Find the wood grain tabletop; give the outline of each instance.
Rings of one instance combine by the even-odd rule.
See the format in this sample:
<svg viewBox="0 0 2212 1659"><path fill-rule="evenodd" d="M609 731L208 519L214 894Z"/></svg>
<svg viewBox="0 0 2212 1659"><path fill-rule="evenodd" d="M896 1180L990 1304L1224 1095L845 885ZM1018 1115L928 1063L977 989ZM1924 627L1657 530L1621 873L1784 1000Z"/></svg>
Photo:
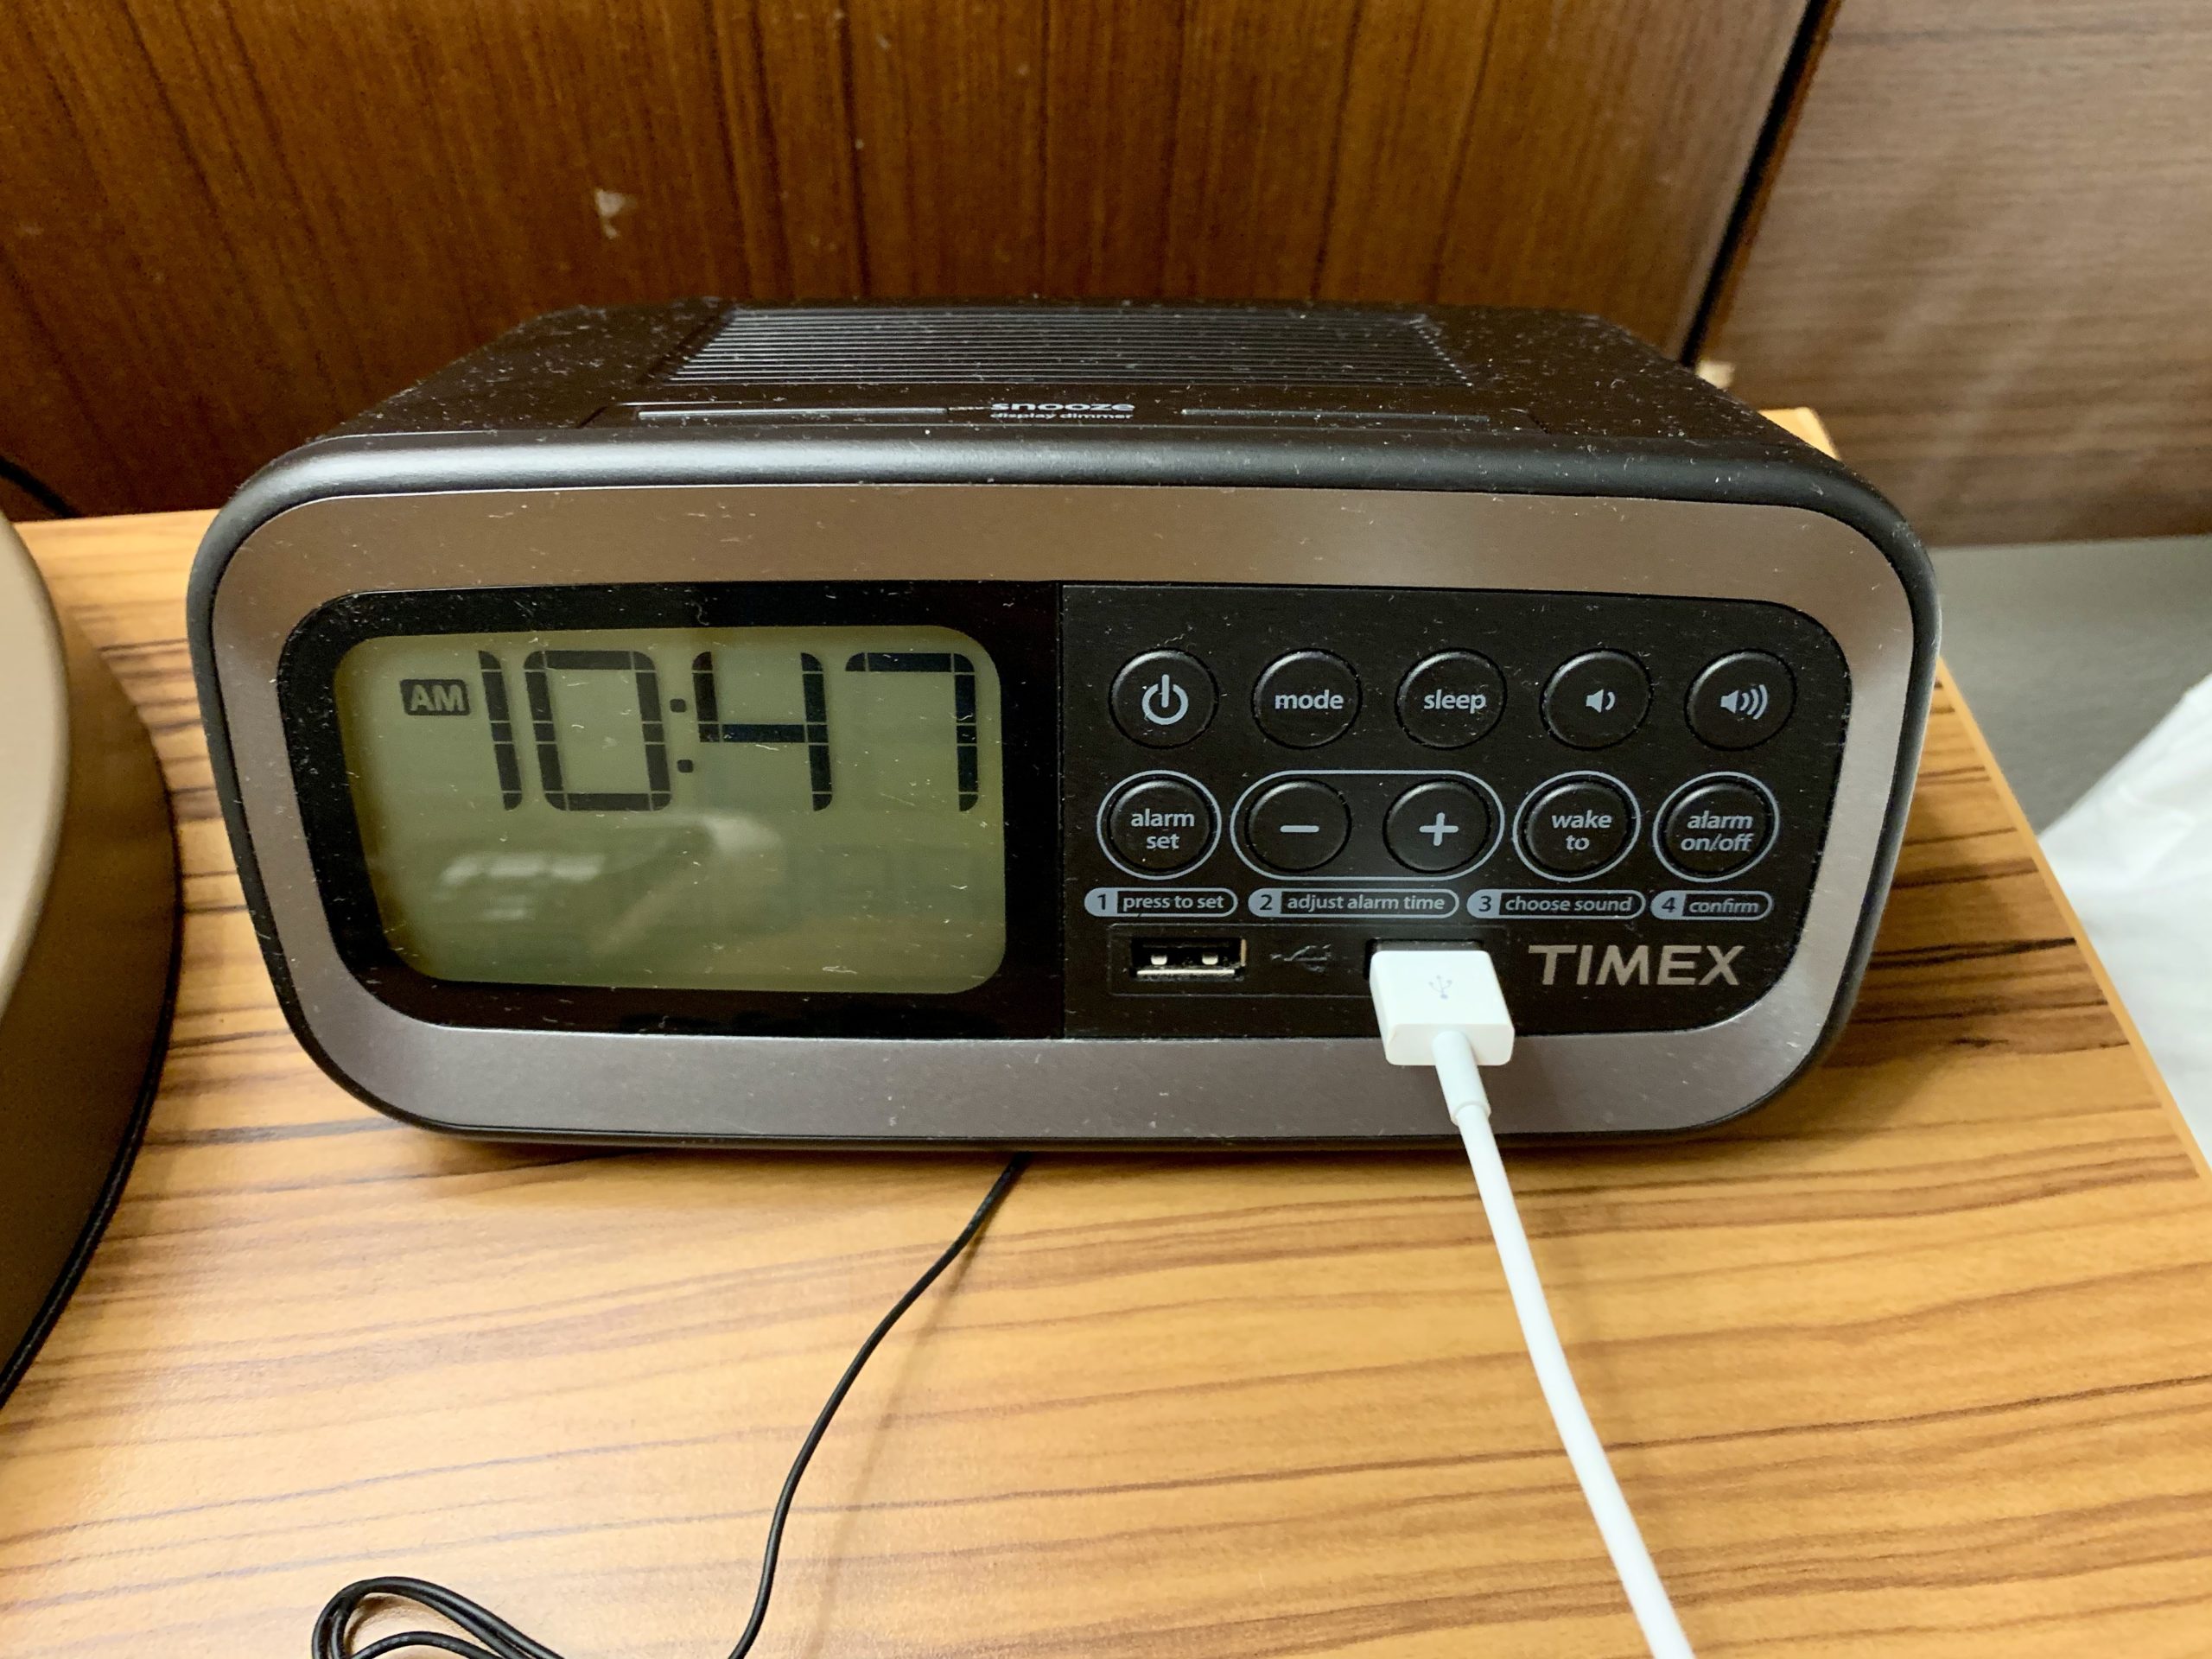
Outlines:
<svg viewBox="0 0 2212 1659"><path fill-rule="evenodd" d="M670 1659L726 1652L749 1601L767 1509L803 1428L861 1334L969 1213L996 1166L983 1156L611 1154L468 1145L386 1121L322 1077L285 1030L251 938L214 804L181 633L185 572L205 514L25 526L59 601L101 645L152 726L174 791L189 907L175 1032L145 1147L89 1275L0 1421L0 1656L184 1659L299 1655L323 1598L357 1575L415 1572L478 1596L574 1659ZM1693 1640L1709 1656L2196 1656L2212 1653L2212 1192L2183 1127L2113 1002L1966 712L1942 685L1896 887L1856 1018L1828 1062L1777 1103L1698 1140L1510 1155L1572 1360ZM850 1400L803 1489L762 1655L911 1659L1635 1655L1639 1643L1528 1369L1465 1167L1451 1154L1045 1157L1027 1174L972 1255L893 1335Z"/></svg>

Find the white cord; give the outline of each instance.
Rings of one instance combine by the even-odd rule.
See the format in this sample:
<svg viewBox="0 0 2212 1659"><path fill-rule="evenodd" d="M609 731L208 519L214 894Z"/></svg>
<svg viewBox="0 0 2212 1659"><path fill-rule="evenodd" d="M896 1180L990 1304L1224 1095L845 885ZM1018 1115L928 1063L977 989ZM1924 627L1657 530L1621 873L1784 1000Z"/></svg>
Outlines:
<svg viewBox="0 0 2212 1659"><path fill-rule="evenodd" d="M1370 985L1385 1045L1395 1064L1433 1064L1452 1121L1460 1131L1513 1304L1543 1396L1653 1659L1694 1659L1688 1643L1578 1390L1556 1331L1493 1133L1477 1058L1500 1065L1511 1055L1512 1026L1488 955L1471 950L1381 950L1370 963Z"/></svg>

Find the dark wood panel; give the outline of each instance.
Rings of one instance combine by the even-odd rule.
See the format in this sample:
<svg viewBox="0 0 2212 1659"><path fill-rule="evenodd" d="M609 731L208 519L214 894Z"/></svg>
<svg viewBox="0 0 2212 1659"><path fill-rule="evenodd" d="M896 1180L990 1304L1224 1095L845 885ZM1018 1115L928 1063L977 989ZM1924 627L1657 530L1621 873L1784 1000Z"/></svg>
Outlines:
<svg viewBox="0 0 2212 1659"><path fill-rule="evenodd" d="M22 308L0 321L33 323L23 346L0 341L8 380L0 448L87 507L152 505L168 480L226 476L241 456L265 453L283 433L324 423L340 407L314 354L285 365L281 384L269 384L285 320L270 315L253 287L186 269L226 239L219 204L131 18L118 5L69 6L61 0L27 0L0 38L9 59L32 54L0 99L1 248ZM59 452L43 422L64 404L51 380L41 386L41 359L62 365L87 422L74 453ZM98 475L79 470L85 439L98 446L106 464ZM222 397L217 387L257 385L251 399Z"/></svg>
<svg viewBox="0 0 2212 1659"><path fill-rule="evenodd" d="M1328 194L1358 0L1194 0L1189 10L1175 102L1174 163L1171 179L1164 289L1172 295L1296 298L1313 293L1327 226Z"/></svg>
<svg viewBox="0 0 2212 1659"><path fill-rule="evenodd" d="M93 510L213 503L260 462L532 314L566 304L702 292L753 297L932 295L1204 296L1529 301L1602 309L1671 348L1683 337L1802 0L352 0L341 10L271 0L23 0L19 26L0 33L0 163L9 194L0 220L0 448Z"/></svg>
<svg viewBox="0 0 2212 1659"><path fill-rule="evenodd" d="M1684 338L1738 193L1709 188L1719 174L1738 180L1767 114L1803 7L1800 0L1739 0L1720 6L1676 0L1559 0L1552 6L1509 5L1501 11L1464 158L1440 268L1437 297L1446 301L1563 305L1605 314L1673 349Z"/></svg>
<svg viewBox="0 0 2212 1659"><path fill-rule="evenodd" d="M889 297L1033 290L1040 271L1044 189L1045 0L848 0L848 27L862 217L868 231L868 291Z"/></svg>
<svg viewBox="0 0 2212 1659"><path fill-rule="evenodd" d="M1330 232L1319 286L1326 297L1357 299L1436 294L1443 238L1453 207L1459 167L1498 15L1511 0L1370 0L1359 15L1351 56L1330 202Z"/></svg>
<svg viewBox="0 0 2212 1659"><path fill-rule="evenodd" d="M1844 0L1709 353L1733 365L1736 390L1752 399L1816 403L1843 448L1934 540L1959 543L2212 531L2212 312L2202 302L2212 251L2212 10L2196 0L1955 0L1938 9L1908 0Z"/></svg>
<svg viewBox="0 0 2212 1659"><path fill-rule="evenodd" d="M846 55L845 12L835 0L793 0L792 3L764 5L744 0L713 10L716 55L722 68L733 162L739 169L741 196L768 232L752 293L830 299L865 292L865 257Z"/></svg>
<svg viewBox="0 0 2212 1659"><path fill-rule="evenodd" d="M27 461L9 445L35 433L41 437L36 451L41 467L102 499L124 499L130 496L130 476L114 460L105 434L70 365L40 324L9 267L0 260L0 454L16 466ZM48 509L34 496L0 477L0 516L15 519L48 517ZM54 480L41 471L38 480L51 490Z"/></svg>
<svg viewBox="0 0 2212 1659"><path fill-rule="evenodd" d="M1176 134L1173 114L1181 73L1186 0L1154 0L1154 4L1058 4L1048 13L1046 244L1042 289L1056 296L1147 296L1160 292Z"/></svg>

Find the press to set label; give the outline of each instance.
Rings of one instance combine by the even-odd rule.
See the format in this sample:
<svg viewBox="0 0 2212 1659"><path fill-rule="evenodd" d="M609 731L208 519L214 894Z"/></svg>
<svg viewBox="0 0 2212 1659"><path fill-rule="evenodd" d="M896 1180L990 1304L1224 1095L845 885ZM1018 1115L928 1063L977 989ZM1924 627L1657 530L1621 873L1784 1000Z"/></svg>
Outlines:
<svg viewBox="0 0 2212 1659"><path fill-rule="evenodd" d="M1090 888L1085 896L1084 907L1089 914L1105 918L1175 916L1191 918L1233 915L1237 906L1236 893L1228 889L1179 887Z"/></svg>

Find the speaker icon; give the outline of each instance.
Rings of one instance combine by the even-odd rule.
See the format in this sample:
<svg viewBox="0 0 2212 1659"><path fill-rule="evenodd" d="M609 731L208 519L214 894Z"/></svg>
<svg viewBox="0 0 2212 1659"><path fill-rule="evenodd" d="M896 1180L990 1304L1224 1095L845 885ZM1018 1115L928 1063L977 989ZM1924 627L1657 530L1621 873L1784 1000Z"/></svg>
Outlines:
<svg viewBox="0 0 2212 1659"><path fill-rule="evenodd" d="M1610 689L1600 688L1587 694L1584 700L1587 707L1593 711L1602 713L1610 712L1618 705L1618 697L1616 692Z"/></svg>
<svg viewBox="0 0 2212 1659"><path fill-rule="evenodd" d="M1723 694L1718 700L1720 707L1728 713L1746 720L1757 721L1765 715L1770 704L1770 695L1766 684L1760 683L1747 688L1731 690Z"/></svg>

